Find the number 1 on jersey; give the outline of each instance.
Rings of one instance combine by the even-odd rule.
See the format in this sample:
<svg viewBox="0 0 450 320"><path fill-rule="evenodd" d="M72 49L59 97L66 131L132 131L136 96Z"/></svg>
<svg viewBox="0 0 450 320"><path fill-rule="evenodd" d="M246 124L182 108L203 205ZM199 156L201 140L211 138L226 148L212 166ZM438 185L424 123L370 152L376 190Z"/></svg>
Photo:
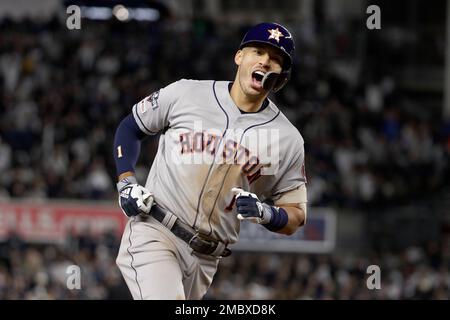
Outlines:
<svg viewBox="0 0 450 320"><path fill-rule="evenodd" d="M117 148L118 158L120 158L124 155L122 155L122 149L120 144Z"/></svg>

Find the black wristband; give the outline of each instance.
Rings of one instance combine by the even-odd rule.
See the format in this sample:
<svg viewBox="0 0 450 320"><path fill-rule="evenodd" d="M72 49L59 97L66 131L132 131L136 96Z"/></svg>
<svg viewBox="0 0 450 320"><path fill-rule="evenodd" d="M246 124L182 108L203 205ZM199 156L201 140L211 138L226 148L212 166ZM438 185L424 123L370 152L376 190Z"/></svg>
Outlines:
<svg viewBox="0 0 450 320"><path fill-rule="evenodd" d="M272 215L271 219L269 223L263 225L265 228L271 231L277 231L281 229L287 225L288 221L288 217L287 213L283 208L279 208L272 206L271 207L272 211Z"/></svg>

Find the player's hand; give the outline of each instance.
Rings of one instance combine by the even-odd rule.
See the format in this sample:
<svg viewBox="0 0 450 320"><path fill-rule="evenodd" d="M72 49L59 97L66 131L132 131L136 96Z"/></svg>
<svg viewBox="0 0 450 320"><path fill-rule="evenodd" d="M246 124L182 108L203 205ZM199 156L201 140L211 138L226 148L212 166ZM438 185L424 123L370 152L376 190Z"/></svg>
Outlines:
<svg viewBox="0 0 450 320"><path fill-rule="evenodd" d="M263 224L269 223L272 216L272 211L269 205L261 202L255 194L242 190L244 189L234 187L231 190L236 197L237 216L239 220L249 220L254 223Z"/></svg>
<svg viewBox="0 0 450 320"><path fill-rule="evenodd" d="M137 182L135 178L128 177L118 183L119 195L119 205L126 216L130 217L135 216L141 214L149 214L154 201L153 195L145 187L133 182Z"/></svg>

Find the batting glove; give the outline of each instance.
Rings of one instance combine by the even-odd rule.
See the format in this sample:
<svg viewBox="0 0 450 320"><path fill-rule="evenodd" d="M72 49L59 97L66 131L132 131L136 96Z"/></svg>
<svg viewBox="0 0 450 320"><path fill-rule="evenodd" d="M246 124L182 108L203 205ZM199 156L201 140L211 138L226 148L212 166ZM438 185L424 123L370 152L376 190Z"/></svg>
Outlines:
<svg viewBox="0 0 450 320"><path fill-rule="evenodd" d="M234 187L231 191L235 194L236 198L237 216L239 220L248 220L254 223L263 224L269 223L272 217L272 210L271 206L261 202L256 195L256 194L245 191L243 189Z"/></svg>
<svg viewBox="0 0 450 320"><path fill-rule="evenodd" d="M119 194L119 205L123 213L128 217L135 216L141 214L149 214L154 199L152 195L149 190L138 184L136 178L132 176L130 176L117 183L117 187Z"/></svg>

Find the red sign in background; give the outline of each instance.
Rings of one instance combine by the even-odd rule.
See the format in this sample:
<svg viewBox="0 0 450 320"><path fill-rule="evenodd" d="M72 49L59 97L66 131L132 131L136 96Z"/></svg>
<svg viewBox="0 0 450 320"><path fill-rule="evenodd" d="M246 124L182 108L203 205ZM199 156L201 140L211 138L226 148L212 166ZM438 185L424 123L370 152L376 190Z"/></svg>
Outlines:
<svg viewBox="0 0 450 320"><path fill-rule="evenodd" d="M0 202L0 239L4 239L8 237L11 232L15 232L23 239L28 241L45 242L61 242L65 240L68 234L73 232L78 233L87 232L92 235L98 235L111 230L121 237L127 219L117 206L109 205L104 205L63 202L59 203L42 203Z"/></svg>

